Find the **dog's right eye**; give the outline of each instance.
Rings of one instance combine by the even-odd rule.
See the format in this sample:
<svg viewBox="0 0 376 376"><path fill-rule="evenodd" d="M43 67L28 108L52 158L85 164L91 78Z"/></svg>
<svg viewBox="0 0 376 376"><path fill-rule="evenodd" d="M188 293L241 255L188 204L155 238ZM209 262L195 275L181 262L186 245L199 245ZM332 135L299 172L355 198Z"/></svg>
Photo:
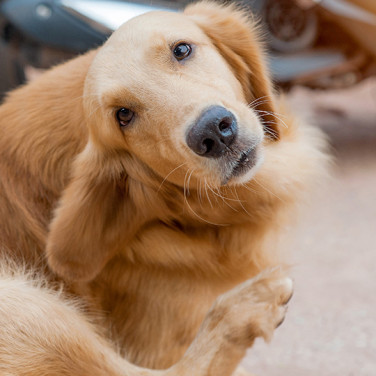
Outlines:
<svg viewBox="0 0 376 376"><path fill-rule="evenodd" d="M118 110L116 114L116 117L120 126L123 127L127 126L132 120L134 116L134 112L126 108L122 108Z"/></svg>

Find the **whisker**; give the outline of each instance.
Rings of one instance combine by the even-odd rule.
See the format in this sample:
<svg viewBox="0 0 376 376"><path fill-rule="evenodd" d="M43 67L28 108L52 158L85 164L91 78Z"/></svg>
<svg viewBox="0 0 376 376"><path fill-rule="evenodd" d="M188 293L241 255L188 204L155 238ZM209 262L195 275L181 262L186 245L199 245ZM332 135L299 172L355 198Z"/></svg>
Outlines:
<svg viewBox="0 0 376 376"><path fill-rule="evenodd" d="M190 180L194 171L193 169L189 176L187 182L188 193L190 196L189 184L190 186Z"/></svg>
<svg viewBox="0 0 376 376"><path fill-rule="evenodd" d="M242 187L249 191L249 192L260 195L260 191L259 193L258 191L253 189L246 185L248 183L242 183L242 185L241 183Z"/></svg>
<svg viewBox="0 0 376 376"><path fill-rule="evenodd" d="M274 193L267 188L263 185L254 177L253 176L253 181L254 181L259 185L265 190L272 195L278 199L283 202L285 202L284 200Z"/></svg>
<svg viewBox="0 0 376 376"><path fill-rule="evenodd" d="M251 106L248 106L255 111L258 111L257 108L258 107L265 104L269 103L269 101L267 100L264 100L260 101L256 103Z"/></svg>
<svg viewBox="0 0 376 376"><path fill-rule="evenodd" d="M167 174L161 183L157 191L157 193L159 192L162 186L169 176L178 169L180 168L188 162L185 162L183 163L172 170Z"/></svg>
<svg viewBox="0 0 376 376"><path fill-rule="evenodd" d="M274 112L261 110L254 110L259 113L263 113L274 117L280 121L285 127L286 128L288 128L288 126L282 118L282 117L286 117L285 116Z"/></svg>
<svg viewBox="0 0 376 376"><path fill-rule="evenodd" d="M205 179L204 181L205 185L204 185L206 196L208 200L211 207L212 209L213 207L212 203L211 201L207 190L208 184L206 178L203 179Z"/></svg>
<svg viewBox="0 0 376 376"><path fill-rule="evenodd" d="M216 204L218 202L218 198L221 198L223 202L225 202L225 198L221 195L218 193L220 192L216 193L213 188L213 186L212 188L208 182L208 186L207 184L209 190L214 194L216 200Z"/></svg>
<svg viewBox="0 0 376 376"><path fill-rule="evenodd" d="M282 118L285 117L286 119L285 115L270 111L262 110L256 108L271 101L268 98L268 96L264 96L256 99L247 105L256 112L273 116L277 119L287 128L288 128L288 126Z"/></svg>
<svg viewBox="0 0 376 376"><path fill-rule="evenodd" d="M244 206L239 198L238 193L236 189L236 186L234 186L234 188L235 194L242 208L249 217L253 217L252 216L247 210Z"/></svg>
<svg viewBox="0 0 376 376"><path fill-rule="evenodd" d="M219 194L219 189L217 189L218 193L217 193L211 188L209 184L208 183L208 187L212 192L213 194L221 198L224 203L225 204L233 210L237 212L239 211L236 209L228 203L227 204L226 200L236 201L238 201L233 199L227 198L226 197Z"/></svg>
<svg viewBox="0 0 376 376"><path fill-rule="evenodd" d="M264 131L267 137L272 139L276 139L274 138L278 137L278 133L271 129L267 128L265 129L264 130Z"/></svg>
<svg viewBox="0 0 376 376"><path fill-rule="evenodd" d="M239 210L238 210L231 205L226 201L229 201L238 202L238 200L232 198L226 197L224 197L224 203L234 211L237 212L239 212Z"/></svg>
<svg viewBox="0 0 376 376"><path fill-rule="evenodd" d="M288 117L284 114L279 113L275 111L260 110L256 110L257 112L261 112L269 114L276 115L282 118L286 118Z"/></svg>
<svg viewBox="0 0 376 376"><path fill-rule="evenodd" d="M259 97L255 99L247 105L251 107L255 105L259 105L257 104L261 101L264 101L264 103L270 102L270 99L267 98L269 98L266 94L265 96Z"/></svg>
<svg viewBox="0 0 376 376"><path fill-rule="evenodd" d="M189 202L185 194L186 190L186 181L187 173L190 171L188 170L185 176L184 181L184 200L187 205L187 206L192 213L198 218L203 221L209 224L217 226L228 226L225 224L214 223L203 218L193 210L193 209L189 203ZM194 170L191 171L190 176L193 174Z"/></svg>
<svg viewBox="0 0 376 376"><path fill-rule="evenodd" d="M197 180L197 189L199 201L199 202L202 207L202 199L201 188L202 180L201 178Z"/></svg>
<svg viewBox="0 0 376 376"><path fill-rule="evenodd" d="M189 168L186 172L185 177L184 175L183 188L183 193L184 201L186 201L187 200L186 195L186 181L187 175L189 172Z"/></svg>

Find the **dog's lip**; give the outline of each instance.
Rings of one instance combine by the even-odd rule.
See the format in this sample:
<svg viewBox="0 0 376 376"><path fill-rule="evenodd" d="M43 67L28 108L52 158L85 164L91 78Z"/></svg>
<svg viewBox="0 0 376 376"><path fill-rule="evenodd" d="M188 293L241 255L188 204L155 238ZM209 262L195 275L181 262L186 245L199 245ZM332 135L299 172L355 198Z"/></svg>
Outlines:
<svg viewBox="0 0 376 376"><path fill-rule="evenodd" d="M256 156L257 148L253 147L241 152L240 155L237 160L232 169L231 173L231 177L235 177L241 175L250 169L255 166L257 160Z"/></svg>
<svg viewBox="0 0 376 376"><path fill-rule="evenodd" d="M230 171L226 175L222 181L220 185L226 185L229 181L233 179L241 176L245 174L257 165L259 159L257 155L258 149L256 146L253 146L240 152L235 160L228 166Z"/></svg>
<svg viewBox="0 0 376 376"><path fill-rule="evenodd" d="M240 176L244 174L257 164L257 147L251 147L239 153L239 156L233 165L230 173L226 178L224 183L228 182L231 179Z"/></svg>

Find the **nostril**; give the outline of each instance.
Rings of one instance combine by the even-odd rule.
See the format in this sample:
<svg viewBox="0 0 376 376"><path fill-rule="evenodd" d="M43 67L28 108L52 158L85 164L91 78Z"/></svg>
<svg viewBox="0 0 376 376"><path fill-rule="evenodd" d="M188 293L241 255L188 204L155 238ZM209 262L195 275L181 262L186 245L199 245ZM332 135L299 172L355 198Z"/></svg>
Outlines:
<svg viewBox="0 0 376 376"><path fill-rule="evenodd" d="M220 132L223 132L227 130L231 127L232 123L232 120L228 119L223 119L219 124L218 129L219 127Z"/></svg>
<svg viewBox="0 0 376 376"><path fill-rule="evenodd" d="M213 149L215 141L212 139L207 138L205 139L204 139L202 143L203 143L204 146L205 144L206 150L204 154L207 154L208 153Z"/></svg>

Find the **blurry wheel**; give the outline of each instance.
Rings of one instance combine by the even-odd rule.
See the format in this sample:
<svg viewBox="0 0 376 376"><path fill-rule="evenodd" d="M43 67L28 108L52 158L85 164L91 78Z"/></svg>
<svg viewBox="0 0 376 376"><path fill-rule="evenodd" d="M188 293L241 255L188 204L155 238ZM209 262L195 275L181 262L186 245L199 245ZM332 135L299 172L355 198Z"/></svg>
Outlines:
<svg viewBox="0 0 376 376"><path fill-rule="evenodd" d="M25 82L25 74L23 65L18 57L18 53L17 48L10 43L7 39L7 29L2 27L0 35L0 102L1 102L6 92L7 92L21 84ZM4 26L1 23L0 21L0 26Z"/></svg>
<svg viewBox="0 0 376 376"><path fill-rule="evenodd" d="M318 18L316 12L312 9L303 9L294 0L266 0L262 11L263 19L269 32L269 37L270 47L274 50L278 52L288 53L302 50L312 46L316 39L318 32Z"/></svg>

